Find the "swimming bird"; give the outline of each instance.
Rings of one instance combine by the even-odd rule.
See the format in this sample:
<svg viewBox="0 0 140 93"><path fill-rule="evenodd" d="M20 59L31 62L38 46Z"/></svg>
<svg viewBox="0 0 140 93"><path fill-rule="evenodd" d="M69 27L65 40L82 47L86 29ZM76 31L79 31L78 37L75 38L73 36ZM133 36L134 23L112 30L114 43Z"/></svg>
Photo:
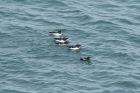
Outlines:
<svg viewBox="0 0 140 93"><path fill-rule="evenodd" d="M67 42L65 41L69 38L63 38L59 37L61 38L55 38L54 37L55 41L60 42Z"/></svg>
<svg viewBox="0 0 140 93"><path fill-rule="evenodd" d="M68 45L69 42L67 41L65 42L58 42L55 44L62 45Z"/></svg>
<svg viewBox="0 0 140 93"><path fill-rule="evenodd" d="M79 59L85 61L90 59L92 57L87 56L89 57L81 58Z"/></svg>
<svg viewBox="0 0 140 93"><path fill-rule="evenodd" d="M70 48L68 49L75 50L79 49L81 45L79 44L72 46L67 46Z"/></svg>
<svg viewBox="0 0 140 93"><path fill-rule="evenodd" d="M58 32L48 32L51 34L55 36L61 36L62 34L61 30L58 30Z"/></svg>

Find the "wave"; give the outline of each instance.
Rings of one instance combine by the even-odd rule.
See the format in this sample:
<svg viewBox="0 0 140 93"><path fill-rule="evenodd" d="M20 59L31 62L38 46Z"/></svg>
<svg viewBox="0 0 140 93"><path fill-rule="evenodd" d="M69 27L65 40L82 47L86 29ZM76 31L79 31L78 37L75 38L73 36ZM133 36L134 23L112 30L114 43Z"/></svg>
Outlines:
<svg viewBox="0 0 140 93"><path fill-rule="evenodd" d="M130 19L121 18L117 18L114 20L116 20L121 23L123 24L132 25L140 25L140 23L135 23L129 20Z"/></svg>
<svg viewBox="0 0 140 93"><path fill-rule="evenodd" d="M93 22L88 22L85 24L82 25L104 25L102 24L112 26L118 25L110 21L100 20L97 21Z"/></svg>
<svg viewBox="0 0 140 93"><path fill-rule="evenodd" d="M22 90L17 88L18 89L12 88L14 89L2 89L0 92L3 93L31 93L31 92L23 90L22 88Z"/></svg>
<svg viewBox="0 0 140 93"><path fill-rule="evenodd" d="M113 82L107 82L109 83L106 82L105 84L105 81L103 87L110 87L108 86L113 87L111 86L116 87L120 87L121 88L122 87L128 89L138 89L138 85L140 85L134 81L126 80L116 80Z"/></svg>
<svg viewBox="0 0 140 93"><path fill-rule="evenodd" d="M98 4L100 5L96 7L99 8L101 8L106 10L107 9L111 9L118 8L120 7L116 4L110 4L112 3L108 4L110 3L106 4Z"/></svg>
<svg viewBox="0 0 140 93"><path fill-rule="evenodd" d="M61 10L58 12L62 13L71 14L69 13L74 14L79 14L83 11L73 9L69 8L71 9L67 8L65 10Z"/></svg>
<svg viewBox="0 0 140 93"><path fill-rule="evenodd" d="M5 38L9 37L8 38L13 36L9 34L11 33L0 32L0 35L1 39Z"/></svg>
<svg viewBox="0 0 140 93"><path fill-rule="evenodd" d="M47 26L51 25L54 26L58 26L65 25L63 23L51 20L43 19L36 19L32 20L35 22L39 22L47 25Z"/></svg>

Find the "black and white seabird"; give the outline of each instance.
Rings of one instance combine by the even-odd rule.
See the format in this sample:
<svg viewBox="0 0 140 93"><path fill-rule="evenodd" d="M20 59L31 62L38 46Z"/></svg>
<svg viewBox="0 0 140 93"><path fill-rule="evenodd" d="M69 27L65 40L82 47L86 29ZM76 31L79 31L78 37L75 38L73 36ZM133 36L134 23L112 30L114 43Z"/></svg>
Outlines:
<svg viewBox="0 0 140 93"><path fill-rule="evenodd" d="M58 30L58 32L48 32L51 34L55 36L61 36L62 34L61 30Z"/></svg>
<svg viewBox="0 0 140 93"><path fill-rule="evenodd" d="M69 42L67 41L65 42L58 42L55 44L62 45L68 45Z"/></svg>
<svg viewBox="0 0 140 93"><path fill-rule="evenodd" d="M69 38L63 38L59 37L61 38L54 38L55 41L60 42L67 42L65 41Z"/></svg>
<svg viewBox="0 0 140 93"><path fill-rule="evenodd" d="M87 60L90 60L91 57L87 56L89 57L81 58L79 59L85 61Z"/></svg>
<svg viewBox="0 0 140 93"><path fill-rule="evenodd" d="M79 49L81 45L79 44L72 46L67 46L70 48L68 49L75 50Z"/></svg>

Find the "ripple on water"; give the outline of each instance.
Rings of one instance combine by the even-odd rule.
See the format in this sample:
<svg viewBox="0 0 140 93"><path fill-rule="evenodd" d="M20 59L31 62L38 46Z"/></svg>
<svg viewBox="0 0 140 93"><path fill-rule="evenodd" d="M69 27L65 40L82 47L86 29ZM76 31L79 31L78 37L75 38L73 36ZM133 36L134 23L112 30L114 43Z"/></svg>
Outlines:
<svg viewBox="0 0 140 93"><path fill-rule="evenodd" d="M30 1L24 0L17 0L7 1L3 0L5 1L1 1L0 12L1 21L0 30L0 42L1 40L0 49L0 92L3 93L67 93L75 92L86 93L92 92L101 93L139 93L139 88L140 84L139 79L140 75L139 70L139 31L139 13L138 15L139 7L139 0L127 1L129 0L106 1L98 0L90 1L86 1L82 0L78 1L71 0L67 1L49 0L45 1L37 0ZM53 36L49 35L49 31L56 31L61 29L63 33L62 37L69 37L69 45L74 45L79 43L83 46L77 51L73 51L69 50L67 46L60 46L56 45L54 41ZM84 57L87 56L91 56L91 61L83 61L79 60L80 57Z"/></svg>

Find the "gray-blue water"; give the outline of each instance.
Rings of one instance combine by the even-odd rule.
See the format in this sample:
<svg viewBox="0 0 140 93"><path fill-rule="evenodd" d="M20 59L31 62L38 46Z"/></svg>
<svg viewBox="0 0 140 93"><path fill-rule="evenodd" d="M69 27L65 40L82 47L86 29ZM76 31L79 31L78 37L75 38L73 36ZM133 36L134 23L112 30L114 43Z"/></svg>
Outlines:
<svg viewBox="0 0 140 93"><path fill-rule="evenodd" d="M140 0L0 0L0 93L140 93ZM67 46L59 46L55 44L54 40L54 36L49 34L50 31L57 31L62 29L62 37L67 37L69 41L69 45L81 44L82 45L80 49L76 51L69 50ZM82 57L86 57L91 56L90 61L80 61L79 59Z"/></svg>

